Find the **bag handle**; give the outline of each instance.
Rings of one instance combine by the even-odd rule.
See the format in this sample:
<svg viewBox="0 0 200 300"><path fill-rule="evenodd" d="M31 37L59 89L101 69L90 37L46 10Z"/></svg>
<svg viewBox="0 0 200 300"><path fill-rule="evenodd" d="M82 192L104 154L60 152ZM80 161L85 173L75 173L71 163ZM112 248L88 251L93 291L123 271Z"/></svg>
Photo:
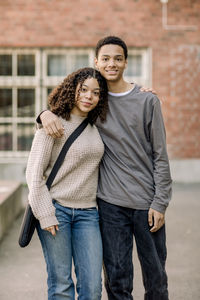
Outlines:
<svg viewBox="0 0 200 300"><path fill-rule="evenodd" d="M59 169L62 164L67 152L72 144L78 137L83 131L87 126L89 122L88 118L86 118L73 132L68 138L67 140L63 146L61 151L51 171L46 183L48 189L50 190L50 188L57 173Z"/></svg>

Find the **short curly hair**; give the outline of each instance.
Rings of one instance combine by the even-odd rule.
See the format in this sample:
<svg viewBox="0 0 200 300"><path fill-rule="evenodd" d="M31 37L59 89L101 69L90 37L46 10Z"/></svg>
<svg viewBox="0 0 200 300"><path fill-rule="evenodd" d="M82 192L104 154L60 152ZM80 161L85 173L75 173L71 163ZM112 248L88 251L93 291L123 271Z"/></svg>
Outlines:
<svg viewBox="0 0 200 300"><path fill-rule="evenodd" d="M71 112L75 105L76 99L76 89L79 83L80 84L79 88L78 93L79 94L83 84L86 79L91 78L95 78L99 84L100 90L100 96L99 101L96 107L88 113L89 124L94 124L98 116L102 122L105 121L108 107L108 92L106 80L102 76L99 71L92 68L86 67L88 68L83 68L76 71L67 76L60 85L53 89L48 98L48 101L51 111L55 114L69 121Z"/></svg>
<svg viewBox="0 0 200 300"><path fill-rule="evenodd" d="M116 36L108 36L106 37L105 37L97 42L96 48L95 51L96 58L98 58L98 55L100 50L102 46L110 44L117 45L121 47L122 49L123 47L124 55L125 59L127 59L128 55L128 51L126 43L120 38Z"/></svg>

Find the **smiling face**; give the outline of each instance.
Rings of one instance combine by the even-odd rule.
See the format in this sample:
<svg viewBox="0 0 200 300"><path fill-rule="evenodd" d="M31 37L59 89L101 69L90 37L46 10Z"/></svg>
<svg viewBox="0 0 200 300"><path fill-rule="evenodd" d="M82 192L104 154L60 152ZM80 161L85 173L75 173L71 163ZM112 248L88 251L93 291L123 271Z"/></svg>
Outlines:
<svg viewBox="0 0 200 300"><path fill-rule="evenodd" d="M109 82L116 82L120 81L123 77L123 73L125 69L127 64L127 60L125 58L124 52L123 48L118 45L114 44L108 44L101 47L98 53L98 57L96 58L95 59L95 63L97 68L100 72L103 77Z"/></svg>
<svg viewBox="0 0 200 300"><path fill-rule="evenodd" d="M86 117L90 111L94 109L97 105L99 101L100 95L100 88L97 79L91 77L85 80L82 85L78 83L76 90L76 102L74 107L71 112L76 115Z"/></svg>

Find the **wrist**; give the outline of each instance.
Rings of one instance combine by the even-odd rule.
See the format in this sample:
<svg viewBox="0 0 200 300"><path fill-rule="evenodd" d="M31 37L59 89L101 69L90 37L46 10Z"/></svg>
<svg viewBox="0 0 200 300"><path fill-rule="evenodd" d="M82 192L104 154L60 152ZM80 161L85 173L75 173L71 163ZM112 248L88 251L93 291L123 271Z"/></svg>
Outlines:
<svg viewBox="0 0 200 300"><path fill-rule="evenodd" d="M44 110L46 111L41 112L40 116L40 120L42 121L48 118L50 116L48 115L52 113L48 110Z"/></svg>

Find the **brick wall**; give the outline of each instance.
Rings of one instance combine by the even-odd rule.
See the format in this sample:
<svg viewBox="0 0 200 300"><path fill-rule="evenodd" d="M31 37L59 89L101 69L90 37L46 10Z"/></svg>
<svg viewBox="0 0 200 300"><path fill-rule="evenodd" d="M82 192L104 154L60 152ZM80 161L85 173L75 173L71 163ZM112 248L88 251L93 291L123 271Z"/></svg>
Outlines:
<svg viewBox="0 0 200 300"><path fill-rule="evenodd" d="M147 47L152 47L152 85L157 91L159 96L163 101L163 111L166 123L168 145L170 158L200 158L200 29L200 0L170 0L167 5L168 13L167 22L170 28L166 29L162 27L162 3L158 0L61 0L32 1L28 0L2 1L0 3L1 18L0 23L0 47L50 47L54 46L65 47L95 46L98 39L110 34L121 36L127 42L128 46ZM197 26L191 29L190 26Z"/></svg>

